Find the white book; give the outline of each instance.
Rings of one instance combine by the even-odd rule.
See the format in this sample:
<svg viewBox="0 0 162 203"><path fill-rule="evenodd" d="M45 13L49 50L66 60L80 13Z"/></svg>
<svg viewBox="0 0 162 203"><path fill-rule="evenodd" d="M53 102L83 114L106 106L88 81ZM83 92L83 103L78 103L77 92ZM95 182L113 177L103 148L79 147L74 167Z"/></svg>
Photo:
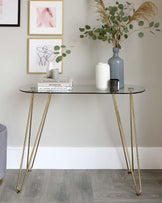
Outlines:
<svg viewBox="0 0 162 203"><path fill-rule="evenodd" d="M72 87L38 87L38 91L41 92L62 92L60 91L65 92L63 91L67 92L65 91L71 91L72 89Z"/></svg>
<svg viewBox="0 0 162 203"><path fill-rule="evenodd" d="M45 78L39 81L38 83L38 87L72 87L72 79L67 77L61 77L57 80L52 79L48 78Z"/></svg>

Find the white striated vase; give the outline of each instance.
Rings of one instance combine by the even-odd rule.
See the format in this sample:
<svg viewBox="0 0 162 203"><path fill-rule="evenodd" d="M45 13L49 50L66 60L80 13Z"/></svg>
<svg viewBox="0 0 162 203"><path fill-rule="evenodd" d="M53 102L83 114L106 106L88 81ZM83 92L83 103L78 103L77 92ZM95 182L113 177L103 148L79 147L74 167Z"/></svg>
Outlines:
<svg viewBox="0 0 162 203"><path fill-rule="evenodd" d="M110 66L106 63L98 63L96 66L96 88L100 90L106 90L108 87L108 83L110 79Z"/></svg>

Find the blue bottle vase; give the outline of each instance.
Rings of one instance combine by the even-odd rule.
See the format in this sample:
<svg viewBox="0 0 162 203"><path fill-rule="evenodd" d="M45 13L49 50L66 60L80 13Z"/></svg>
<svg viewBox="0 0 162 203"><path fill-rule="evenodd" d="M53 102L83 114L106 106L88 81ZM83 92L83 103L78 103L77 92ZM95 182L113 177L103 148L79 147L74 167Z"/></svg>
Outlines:
<svg viewBox="0 0 162 203"><path fill-rule="evenodd" d="M110 64L110 78L113 79L118 79L119 81L119 86L120 90L122 88L124 88L124 63L123 59L122 59L118 56L119 50L119 48L114 47L113 50L113 57L111 57L108 61L109 66Z"/></svg>

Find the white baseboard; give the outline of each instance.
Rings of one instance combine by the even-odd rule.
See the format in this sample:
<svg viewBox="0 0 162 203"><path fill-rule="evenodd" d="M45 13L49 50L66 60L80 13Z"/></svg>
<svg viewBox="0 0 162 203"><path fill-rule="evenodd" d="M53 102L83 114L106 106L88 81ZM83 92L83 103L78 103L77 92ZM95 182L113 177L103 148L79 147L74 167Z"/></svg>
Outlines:
<svg viewBox="0 0 162 203"><path fill-rule="evenodd" d="M40 147L38 152L34 166L34 169L125 169L126 167L124 156L122 148L95 148L79 147L81 148L55 147ZM140 163L141 169L162 169L162 148L139 148ZM22 150L22 148L18 147L8 147L7 166L8 169L18 169L20 165ZM22 167L24 168L26 165L26 160ZM136 160L135 165L136 167Z"/></svg>

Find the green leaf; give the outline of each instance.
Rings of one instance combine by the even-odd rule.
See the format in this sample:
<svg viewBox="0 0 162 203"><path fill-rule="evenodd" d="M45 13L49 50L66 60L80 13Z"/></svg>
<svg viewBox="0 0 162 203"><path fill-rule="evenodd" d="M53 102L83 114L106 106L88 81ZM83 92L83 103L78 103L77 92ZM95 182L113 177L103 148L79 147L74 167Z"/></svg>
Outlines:
<svg viewBox="0 0 162 203"><path fill-rule="evenodd" d="M133 25L131 23L129 26L130 29L133 29Z"/></svg>
<svg viewBox="0 0 162 203"><path fill-rule="evenodd" d="M126 35L125 33L124 38L127 39L128 37L127 33Z"/></svg>
<svg viewBox="0 0 162 203"><path fill-rule="evenodd" d="M111 39L108 39L108 43L110 44L111 43Z"/></svg>
<svg viewBox="0 0 162 203"><path fill-rule="evenodd" d="M96 40L96 35L93 35L92 39L95 40Z"/></svg>
<svg viewBox="0 0 162 203"><path fill-rule="evenodd" d="M162 31L160 29L156 29L156 31Z"/></svg>
<svg viewBox="0 0 162 203"><path fill-rule="evenodd" d="M145 25L144 24L144 21L139 21L138 25L141 26Z"/></svg>
<svg viewBox="0 0 162 203"><path fill-rule="evenodd" d="M110 11L110 13L113 17L115 15L115 11Z"/></svg>
<svg viewBox="0 0 162 203"><path fill-rule="evenodd" d="M117 6L119 3L117 0L116 2Z"/></svg>
<svg viewBox="0 0 162 203"><path fill-rule="evenodd" d="M86 30L83 28L79 28L80 32L84 32Z"/></svg>
<svg viewBox="0 0 162 203"><path fill-rule="evenodd" d="M66 46L65 45L61 45L61 48L66 48Z"/></svg>
<svg viewBox="0 0 162 203"><path fill-rule="evenodd" d="M60 50L60 46L56 45L54 48L55 51Z"/></svg>
<svg viewBox="0 0 162 203"><path fill-rule="evenodd" d="M135 9L133 9L133 13L135 13Z"/></svg>
<svg viewBox="0 0 162 203"><path fill-rule="evenodd" d="M154 22L153 21L149 23L149 27L153 27L154 26Z"/></svg>
<svg viewBox="0 0 162 203"><path fill-rule="evenodd" d="M158 22L156 23L155 23L154 27L156 28L160 26L160 23Z"/></svg>
<svg viewBox="0 0 162 203"><path fill-rule="evenodd" d="M125 2L129 5L131 5L131 3L129 2Z"/></svg>
<svg viewBox="0 0 162 203"><path fill-rule="evenodd" d="M126 16L121 19L125 22L127 22L129 20L128 16Z"/></svg>
<svg viewBox="0 0 162 203"><path fill-rule="evenodd" d="M89 32L90 31L86 31L85 33L84 31L84 34L88 34Z"/></svg>
<svg viewBox="0 0 162 203"><path fill-rule="evenodd" d="M121 49L121 45L119 44L118 43L118 48Z"/></svg>
<svg viewBox="0 0 162 203"><path fill-rule="evenodd" d="M107 41L107 37L106 36L102 38L102 41Z"/></svg>
<svg viewBox="0 0 162 203"><path fill-rule="evenodd" d="M80 38L84 38L84 35L80 35Z"/></svg>
<svg viewBox="0 0 162 203"><path fill-rule="evenodd" d="M71 50L66 50L67 55L68 54L71 54Z"/></svg>
<svg viewBox="0 0 162 203"><path fill-rule="evenodd" d="M93 31L89 31L89 36L93 36Z"/></svg>
<svg viewBox="0 0 162 203"><path fill-rule="evenodd" d="M84 27L88 30L92 28L88 25L87 25Z"/></svg>
<svg viewBox="0 0 162 203"><path fill-rule="evenodd" d="M66 53L63 53L62 56L65 57L66 57Z"/></svg>
<svg viewBox="0 0 162 203"><path fill-rule="evenodd" d="M126 28L125 27L123 31L126 33L130 32L129 31L127 27Z"/></svg>
<svg viewBox="0 0 162 203"><path fill-rule="evenodd" d="M122 11L120 11L119 14L120 16L124 16L124 12Z"/></svg>
<svg viewBox="0 0 162 203"><path fill-rule="evenodd" d="M123 4L119 4L118 7L119 9L123 10L124 7Z"/></svg>
<svg viewBox="0 0 162 203"><path fill-rule="evenodd" d="M56 61L58 64L61 60L62 62L63 57L62 56L58 56L56 59Z"/></svg>
<svg viewBox="0 0 162 203"><path fill-rule="evenodd" d="M142 32L138 33L138 36L141 38L145 37L144 36L144 34L145 33Z"/></svg>
<svg viewBox="0 0 162 203"><path fill-rule="evenodd" d="M110 6L108 8L109 11L112 11L114 9L112 8L114 7Z"/></svg>
<svg viewBox="0 0 162 203"><path fill-rule="evenodd" d="M114 13L115 12L119 9L115 6L113 8Z"/></svg>

